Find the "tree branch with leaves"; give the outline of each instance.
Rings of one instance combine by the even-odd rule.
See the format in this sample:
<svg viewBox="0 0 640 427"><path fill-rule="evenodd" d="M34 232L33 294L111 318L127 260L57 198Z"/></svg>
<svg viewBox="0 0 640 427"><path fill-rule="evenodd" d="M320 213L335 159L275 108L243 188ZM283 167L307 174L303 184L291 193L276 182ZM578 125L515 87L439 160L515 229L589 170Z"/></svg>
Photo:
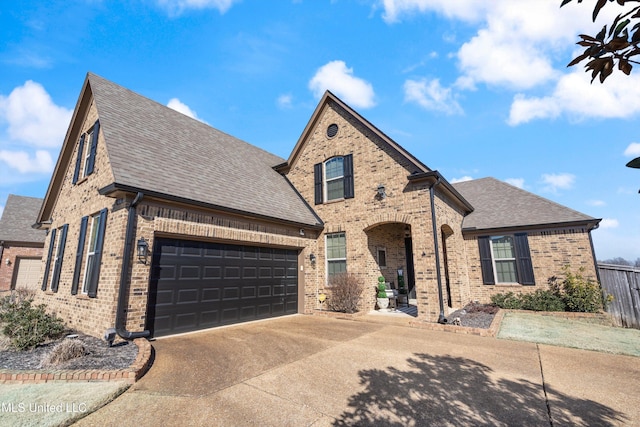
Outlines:
<svg viewBox="0 0 640 427"><path fill-rule="evenodd" d="M613 72L617 64L617 69L627 75L631 73L634 64L640 64L637 55L640 55L640 5L629 6L633 3L640 3L640 0L597 0L592 15L593 23L602 9L608 3L615 3L621 7L632 7L618 15L609 26L605 25L597 35L593 36L585 34L579 34L581 40L575 43L586 48L584 52L572 60L567 66L573 66L587 59L588 61L585 65L585 72L591 71L592 83L598 77L602 84ZM562 0L560 7L564 6L574 0ZM582 3L582 0L577 0L577 3Z"/></svg>

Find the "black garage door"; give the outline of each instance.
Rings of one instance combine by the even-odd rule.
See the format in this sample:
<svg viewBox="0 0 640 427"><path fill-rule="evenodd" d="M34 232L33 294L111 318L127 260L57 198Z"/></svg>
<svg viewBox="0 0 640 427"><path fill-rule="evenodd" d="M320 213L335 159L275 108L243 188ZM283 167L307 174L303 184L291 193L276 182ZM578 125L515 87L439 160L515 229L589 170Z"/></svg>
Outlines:
<svg viewBox="0 0 640 427"><path fill-rule="evenodd" d="M275 248L234 245L163 238L156 238L154 244L149 295L147 326L155 337L224 325L297 313L298 307L297 251Z"/></svg>

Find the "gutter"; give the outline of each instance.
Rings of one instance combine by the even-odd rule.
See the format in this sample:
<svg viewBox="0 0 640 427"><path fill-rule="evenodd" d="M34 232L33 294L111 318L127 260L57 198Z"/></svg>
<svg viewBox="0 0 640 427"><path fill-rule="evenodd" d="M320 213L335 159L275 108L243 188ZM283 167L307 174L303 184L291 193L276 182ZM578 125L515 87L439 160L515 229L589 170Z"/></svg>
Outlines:
<svg viewBox="0 0 640 427"><path fill-rule="evenodd" d="M441 183L439 175L436 180L429 188L431 216L433 231L435 255L436 267L436 273L438 289L438 296L440 313L437 322L443 324L448 322L444 315L444 307L443 296L442 281L440 269L440 262L438 240L438 233L436 221L435 206L434 200L435 198L435 187Z"/></svg>
<svg viewBox="0 0 640 427"><path fill-rule="evenodd" d="M133 240L135 237L135 230L136 206L141 201L144 196L142 192L138 192L134 199L128 207L128 211L122 267L121 271L116 312L115 327L106 331L105 336L105 340L109 341L110 345L112 344L116 334L122 338L128 340L132 340L138 338L145 338L150 335L150 331L146 330L139 332L133 332L126 330L125 325L126 320L127 288L127 278L132 256Z"/></svg>

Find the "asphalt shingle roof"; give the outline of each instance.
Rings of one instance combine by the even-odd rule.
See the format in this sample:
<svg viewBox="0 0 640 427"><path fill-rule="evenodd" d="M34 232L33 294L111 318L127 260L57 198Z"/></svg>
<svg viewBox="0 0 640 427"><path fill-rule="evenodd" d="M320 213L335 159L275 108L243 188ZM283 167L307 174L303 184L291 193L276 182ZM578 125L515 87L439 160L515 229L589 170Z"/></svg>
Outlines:
<svg viewBox="0 0 640 427"><path fill-rule="evenodd" d="M274 170L273 166L283 163L283 159L142 96L89 72L89 85L95 101L114 177L115 183L205 204L301 224L316 225L319 221L315 214L284 177Z"/></svg>
<svg viewBox="0 0 640 427"><path fill-rule="evenodd" d="M3 213L0 219L0 241L35 243L44 243L45 237L45 231L33 229L32 226L36 221L43 199L37 198L14 195L10 194L7 199Z"/></svg>
<svg viewBox="0 0 640 427"><path fill-rule="evenodd" d="M599 220L554 202L491 177L452 184L455 189L474 207L474 211L465 217L463 221L463 229L488 229L569 223L573 222L590 221L598 222Z"/></svg>

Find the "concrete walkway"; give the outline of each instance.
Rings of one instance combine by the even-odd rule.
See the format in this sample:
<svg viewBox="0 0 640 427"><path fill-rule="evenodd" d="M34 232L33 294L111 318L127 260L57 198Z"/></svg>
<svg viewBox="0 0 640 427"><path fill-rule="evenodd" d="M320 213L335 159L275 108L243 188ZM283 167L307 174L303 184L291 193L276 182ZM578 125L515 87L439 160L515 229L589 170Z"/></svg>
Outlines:
<svg viewBox="0 0 640 427"><path fill-rule="evenodd" d="M219 425L224 426L288 426L377 425L418 426L503 425L507 426L618 425L640 425L640 359L634 357L467 335L416 329L399 326L297 315L290 317L162 339L152 342L156 352L154 366L141 380L108 405L79 421L80 426L157 426Z"/></svg>

